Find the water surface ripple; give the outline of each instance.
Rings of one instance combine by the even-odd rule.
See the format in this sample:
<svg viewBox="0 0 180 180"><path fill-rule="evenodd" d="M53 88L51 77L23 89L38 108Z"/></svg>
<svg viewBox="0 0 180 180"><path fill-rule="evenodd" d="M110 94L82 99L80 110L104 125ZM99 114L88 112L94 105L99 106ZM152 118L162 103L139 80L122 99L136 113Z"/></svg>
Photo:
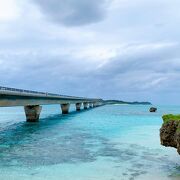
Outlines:
<svg viewBox="0 0 180 180"><path fill-rule="evenodd" d="M162 123L161 116L165 113L178 113L179 106L158 106L158 113L152 114L148 112L149 106L110 106L105 106L81 112L80 113L72 112L68 115L60 115L59 106L45 106L39 123L26 123L22 108L4 108L0 109L2 115L0 120L0 179L49 179L56 180L60 179L67 180L116 180L155 179L180 179L180 158L177 154L176 150L172 148L167 148L160 146L159 137L159 129Z"/></svg>

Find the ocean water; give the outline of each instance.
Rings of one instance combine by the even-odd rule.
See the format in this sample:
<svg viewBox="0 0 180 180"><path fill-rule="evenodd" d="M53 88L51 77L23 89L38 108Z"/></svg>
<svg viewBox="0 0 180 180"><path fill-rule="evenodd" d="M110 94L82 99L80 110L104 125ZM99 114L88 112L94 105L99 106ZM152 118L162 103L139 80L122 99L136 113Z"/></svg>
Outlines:
<svg viewBox="0 0 180 180"><path fill-rule="evenodd" d="M39 123L26 123L23 107L7 108L0 108L0 180L65 180L152 180L180 180L180 157L174 148L167 148L160 145L159 132L162 122L161 115L168 113L179 113L180 106L158 106L158 113L148 113L149 106L110 105L100 107L88 110L83 110L77 113L72 106L71 113L67 115L61 115L59 105L44 106Z"/></svg>

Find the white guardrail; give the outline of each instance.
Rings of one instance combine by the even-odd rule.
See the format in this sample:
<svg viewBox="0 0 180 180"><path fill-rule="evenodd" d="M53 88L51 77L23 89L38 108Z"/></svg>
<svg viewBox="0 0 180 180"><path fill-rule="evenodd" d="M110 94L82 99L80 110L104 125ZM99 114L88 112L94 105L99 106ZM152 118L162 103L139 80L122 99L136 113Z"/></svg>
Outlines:
<svg viewBox="0 0 180 180"><path fill-rule="evenodd" d="M8 92L17 93L15 94L19 93L33 95L33 94L36 95L50 97L56 97L63 98L78 99L86 99L93 100L93 99L81 97L70 96L57 94L49 93L45 92L41 92L28 90L18 89L14 88L4 87L0 86L0 92L4 92L2 93ZM97 99L95 100L99 100L101 99Z"/></svg>

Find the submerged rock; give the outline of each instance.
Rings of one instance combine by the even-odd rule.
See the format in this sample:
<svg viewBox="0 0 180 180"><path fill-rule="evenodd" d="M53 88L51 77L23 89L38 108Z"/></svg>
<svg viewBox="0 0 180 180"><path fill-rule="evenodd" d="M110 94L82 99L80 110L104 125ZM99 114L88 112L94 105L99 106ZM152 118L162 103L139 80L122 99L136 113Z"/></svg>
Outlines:
<svg viewBox="0 0 180 180"><path fill-rule="evenodd" d="M152 107L148 110L151 112L156 112L157 110L157 108L153 107Z"/></svg>
<svg viewBox="0 0 180 180"><path fill-rule="evenodd" d="M168 147L172 147L176 148L179 154L180 154L180 115L175 116L173 115L164 115L163 118L164 122L160 130L160 135L161 145Z"/></svg>

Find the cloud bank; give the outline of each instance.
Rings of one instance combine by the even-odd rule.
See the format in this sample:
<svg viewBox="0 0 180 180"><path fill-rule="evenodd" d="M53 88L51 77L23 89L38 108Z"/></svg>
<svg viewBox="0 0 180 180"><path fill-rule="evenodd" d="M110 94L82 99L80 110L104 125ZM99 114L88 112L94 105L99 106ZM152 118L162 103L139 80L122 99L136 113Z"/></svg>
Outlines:
<svg viewBox="0 0 180 180"><path fill-rule="evenodd" d="M50 0L52 1L46 0L34 0L34 2L38 4L40 8L45 15L45 16L54 21L58 23L63 24L67 26L79 26L94 23L103 20L106 13L106 0L65 0L67 1L61 0Z"/></svg>
<svg viewBox="0 0 180 180"><path fill-rule="evenodd" d="M147 0L146 3L142 0L115 0L109 1L81 0L77 1L73 0L62 1L53 0L49 1L45 0L31 0L27 1L19 0L7 0L4 12L5 14L0 13L0 21L1 25L0 32L0 81L2 86L6 86L65 94L81 96L96 97L101 97L107 99L119 99L133 101L137 100L142 101L148 100L160 104L179 104L180 78L180 39L179 32L180 24L179 1L170 2L167 0ZM12 18L11 14L7 14L12 8L16 10ZM1 5L6 0L0 0Z"/></svg>

